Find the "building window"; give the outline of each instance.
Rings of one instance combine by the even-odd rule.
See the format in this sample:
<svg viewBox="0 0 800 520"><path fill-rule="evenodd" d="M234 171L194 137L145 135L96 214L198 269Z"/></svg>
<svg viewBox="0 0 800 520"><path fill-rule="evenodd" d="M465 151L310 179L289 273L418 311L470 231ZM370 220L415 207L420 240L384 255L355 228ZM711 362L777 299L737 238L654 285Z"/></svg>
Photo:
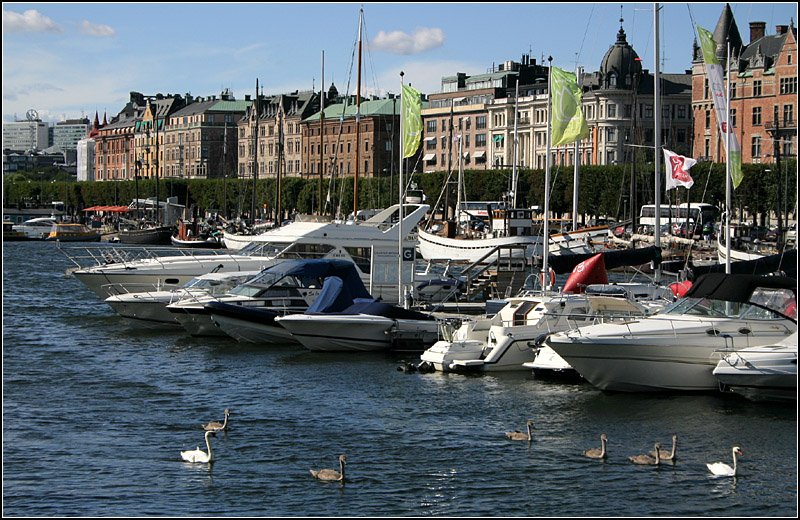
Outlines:
<svg viewBox="0 0 800 520"><path fill-rule="evenodd" d="M736 97L736 83L732 83L731 85L730 92L730 97L731 99L735 99Z"/></svg>
<svg viewBox="0 0 800 520"><path fill-rule="evenodd" d="M731 127L735 128L737 126L736 119L736 109L731 109L729 113Z"/></svg>
<svg viewBox="0 0 800 520"><path fill-rule="evenodd" d="M752 124L755 126L759 126L762 124L761 115L761 107L753 107L752 112Z"/></svg>
<svg viewBox="0 0 800 520"><path fill-rule="evenodd" d="M478 147L485 147L486 145L486 134L481 133L483 134L476 134L475 142L475 146Z"/></svg>
<svg viewBox="0 0 800 520"><path fill-rule="evenodd" d="M754 80L753 85L753 97L757 97L761 96L762 91L761 86L761 80Z"/></svg>
<svg viewBox="0 0 800 520"><path fill-rule="evenodd" d="M431 120L427 121L427 133L435 133L437 130L436 120Z"/></svg>
<svg viewBox="0 0 800 520"><path fill-rule="evenodd" d="M476 119L476 128L479 129L485 129L486 127L486 116L477 116ZM485 135L484 138L485 140Z"/></svg>
<svg viewBox="0 0 800 520"><path fill-rule="evenodd" d="M706 109L705 114L705 128L706 130L710 129L711 125L711 111Z"/></svg>
<svg viewBox="0 0 800 520"><path fill-rule="evenodd" d="M797 94L797 77L790 77L788 78L780 78L780 94Z"/></svg>
<svg viewBox="0 0 800 520"><path fill-rule="evenodd" d="M752 136L751 154L753 158L760 157L761 151L761 136Z"/></svg>
<svg viewBox="0 0 800 520"><path fill-rule="evenodd" d="M794 122L793 115L793 105L783 105L783 122L784 126Z"/></svg>
<svg viewBox="0 0 800 520"><path fill-rule="evenodd" d="M710 140L709 138L705 138L704 147L704 157L708 158L711 154L710 149Z"/></svg>
<svg viewBox="0 0 800 520"><path fill-rule="evenodd" d="M686 119L687 117L687 106L685 105L678 105L677 113L677 117L680 119Z"/></svg>
<svg viewBox="0 0 800 520"><path fill-rule="evenodd" d="M616 104L608 104L608 111L607 109L608 114L608 118L616 118L617 114L617 109Z"/></svg>
<svg viewBox="0 0 800 520"><path fill-rule="evenodd" d="M709 97L709 87L708 80L706 77L704 80L703 93L704 91L703 97L704 99L708 99Z"/></svg>

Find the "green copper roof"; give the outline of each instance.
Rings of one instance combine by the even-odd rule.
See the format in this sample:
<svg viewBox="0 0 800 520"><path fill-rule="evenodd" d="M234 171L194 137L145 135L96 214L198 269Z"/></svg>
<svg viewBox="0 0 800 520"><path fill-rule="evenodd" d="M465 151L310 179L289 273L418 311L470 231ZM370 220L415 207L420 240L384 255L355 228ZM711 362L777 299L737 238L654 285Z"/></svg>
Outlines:
<svg viewBox="0 0 800 520"><path fill-rule="evenodd" d="M384 99L363 101L361 102L359 111L362 117L366 117L384 115L400 117L400 97L394 99ZM355 118L357 111L357 107L354 103L346 105L342 103L331 105L324 108L324 116L326 120L337 119L343 117L346 119ZM318 112L303 120L306 121L317 121L320 116ZM422 102L422 108L427 108L428 102Z"/></svg>

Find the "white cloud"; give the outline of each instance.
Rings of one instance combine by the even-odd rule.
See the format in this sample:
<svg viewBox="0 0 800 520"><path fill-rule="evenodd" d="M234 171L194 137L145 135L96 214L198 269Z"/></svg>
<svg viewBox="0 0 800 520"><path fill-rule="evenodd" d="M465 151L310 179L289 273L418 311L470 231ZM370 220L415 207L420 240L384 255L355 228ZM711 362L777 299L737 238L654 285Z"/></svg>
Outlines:
<svg viewBox="0 0 800 520"><path fill-rule="evenodd" d="M417 54L442 46L444 42L444 34L442 30L437 28L420 28L410 35L400 31L396 31L388 32L380 31L377 36L370 41L369 45L376 50L380 50L391 53L404 55Z"/></svg>
<svg viewBox="0 0 800 520"><path fill-rule="evenodd" d="M80 23L79 28L80 32L85 35L103 37L110 37L115 36L115 30L111 26L103 24L93 24L86 20L84 20Z"/></svg>
<svg viewBox="0 0 800 520"><path fill-rule="evenodd" d="M3 27L3 31L12 32L61 32L61 29L54 21L35 10L29 10L25 11L21 14L16 12L3 10L2 21Z"/></svg>

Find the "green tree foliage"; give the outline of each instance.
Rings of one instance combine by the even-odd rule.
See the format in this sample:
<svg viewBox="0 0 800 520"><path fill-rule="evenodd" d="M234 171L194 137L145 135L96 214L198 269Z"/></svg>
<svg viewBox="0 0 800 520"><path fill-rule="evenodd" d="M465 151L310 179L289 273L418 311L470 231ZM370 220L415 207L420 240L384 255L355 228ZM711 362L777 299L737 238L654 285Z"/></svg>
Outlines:
<svg viewBox="0 0 800 520"><path fill-rule="evenodd" d="M67 212L78 215L84 208L96 205L128 205L137 195L136 181L104 182L76 182L63 179L63 171L38 172L17 172L4 176L3 193L5 207L31 203L49 204L53 200L65 201ZM796 159L782 161L780 173L775 165L743 164L744 181L733 193L733 203L739 217L775 211L778 202L778 180L782 181L780 192L780 212L794 211L797 194L797 174ZM226 205L231 216L249 212L252 204L252 179L160 179L158 183L159 200L172 196L199 215L207 211L221 211ZM632 165L584 166L580 168L579 212L590 217L604 215L623 219L628 217L623 210L630 188ZM723 206L725 201L725 164L699 163L690 171L695 183L689 194L692 201ZM510 189L511 170L464 170L465 195L468 200L499 200ZM281 179L281 205L286 214L314 212L318 207L318 178L291 178ZM385 207L397 200L399 178L359 178L359 209ZM556 217L572 211L573 169L570 165L551 168L551 210ZM544 171L519 169L517 203L522 206L544 206ZM404 175L404 183L411 179L427 196L427 202L433 206L440 199L446 175L443 171L423 174ZM654 169L652 163L636 166L637 206L654 202ZM337 180L330 193L334 211L338 206L343 216L353 211L353 181L351 177ZM258 179L255 202L258 211L274 212L276 180ZM140 179L138 183L139 198L155 197L156 179ZM662 203L685 202L686 190L679 188L662 194ZM449 203L455 205L457 172L453 172ZM323 180L323 205L329 193L329 178ZM664 167L659 169L663 179ZM329 203L327 213L332 213Z"/></svg>

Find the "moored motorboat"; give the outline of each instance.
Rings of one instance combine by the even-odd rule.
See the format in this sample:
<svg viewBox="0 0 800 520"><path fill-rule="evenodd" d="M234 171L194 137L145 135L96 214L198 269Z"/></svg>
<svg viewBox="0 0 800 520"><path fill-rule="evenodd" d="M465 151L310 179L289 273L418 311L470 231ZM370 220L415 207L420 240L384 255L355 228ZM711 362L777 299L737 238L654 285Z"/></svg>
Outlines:
<svg viewBox="0 0 800 520"><path fill-rule="evenodd" d="M294 342L290 332L276 322L276 317L305 311L313 304L325 311L342 309L356 298L369 297L368 293L354 264L346 260L319 259L315 260L287 260L265 270L255 278L230 291L228 295L217 298L205 304L204 308L216 326L228 335L241 342L260 343Z"/></svg>
<svg viewBox="0 0 800 520"><path fill-rule="evenodd" d="M277 318L277 322L291 333L293 337L309 350L327 352L351 352L401 350L421 351L438 339L438 322L434 316L368 298L353 300L352 305L341 311L318 312L314 307L302 314L290 314Z"/></svg>
<svg viewBox="0 0 800 520"><path fill-rule="evenodd" d="M177 318L177 314L170 312L167 306L188 298L196 299L203 296L214 297L224 294L258 274L257 270L252 272L235 272L211 273L199 276L193 279L180 289L168 290L144 290L140 287L131 287L109 286L108 290L111 295L104 301L110 306L121 316L143 325L156 326L181 326Z"/></svg>
<svg viewBox="0 0 800 520"><path fill-rule="evenodd" d="M546 343L593 385L603 390L637 392L682 391L717 391L718 383L712 372L724 355L739 349L773 344L786 338L797 331L796 318L792 318L785 313L787 305L796 304L797 280L781 276L759 276L713 273L699 277L684 297L653 316L616 323L607 323L575 328L549 336Z"/></svg>
<svg viewBox="0 0 800 520"><path fill-rule="evenodd" d="M744 348L725 355L713 370L713 374L720 383L721 390L734 392L752 400L787 401L797 400L797 331L788 337L771 345Z"/></svg>
<svg viewBox="0 0 800 520"><path fill-rule="evenodd" d="M76 223L55 223L45 240L49 241L72 242L99 242L101 239L101 234L85 225Z"/></svg>

